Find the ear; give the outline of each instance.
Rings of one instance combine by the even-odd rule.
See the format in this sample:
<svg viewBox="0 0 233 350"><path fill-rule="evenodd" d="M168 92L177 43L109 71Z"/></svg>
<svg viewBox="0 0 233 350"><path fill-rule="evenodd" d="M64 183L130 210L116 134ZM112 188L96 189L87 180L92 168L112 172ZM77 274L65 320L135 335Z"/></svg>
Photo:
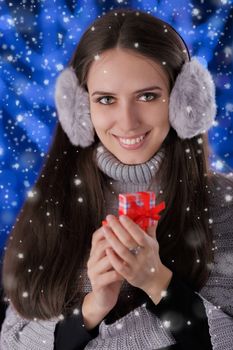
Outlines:
<svg viewBox="0 0 233 350"><path fill-rule="evenodd" d="M156 232L158 224L158 221L154 221L154 224L153 225L148 227L147 229L147 233L150 237L155 238L156 238Z"/></svg>

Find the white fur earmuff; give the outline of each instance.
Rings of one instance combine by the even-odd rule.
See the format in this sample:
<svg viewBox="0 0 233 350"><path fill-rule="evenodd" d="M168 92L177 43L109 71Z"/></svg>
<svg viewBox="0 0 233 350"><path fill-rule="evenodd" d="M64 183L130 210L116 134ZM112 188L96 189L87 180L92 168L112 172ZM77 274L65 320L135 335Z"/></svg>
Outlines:
<svg viewBox="0 0 233 350"><path fill-rule="evenodd" d="M92 123L90 114L89 97L88 93L83 88L79 86L79 82L73 69L69 67L62 71L58 78L56 82L55 91L55 99L58 116L60 122L63 129L69 138L72 144L77 146L86 147L90 145L94 142L94 128Z"/></svg>
<svg viewBox="0 0 233 350"><path fill-rule="evenodd" d="M176 131L178 135L181 139L191 138L199 134L207 131L213 124L217 108L215 100L215 85L209 71L194 57L192 59L184 64L181 71L177 77L170 95L169 106L169 119L172 126Z"/></svg>

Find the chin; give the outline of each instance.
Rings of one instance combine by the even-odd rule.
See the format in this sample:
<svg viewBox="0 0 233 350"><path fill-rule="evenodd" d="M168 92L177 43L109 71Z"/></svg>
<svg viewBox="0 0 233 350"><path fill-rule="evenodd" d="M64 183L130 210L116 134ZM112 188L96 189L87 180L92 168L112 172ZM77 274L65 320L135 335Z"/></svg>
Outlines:
<svg viewBox="0 0 233 350"><path fill-rule="evenodd" d="M115 156L117 157L115 158L118 158L121 163L128 165L135 165L142 164L148 161L151 157L145 158L141 158L141 159L137 157L137 159L132 159L134 158L129 159L128 157L128 159L120 157Z"/></svg>

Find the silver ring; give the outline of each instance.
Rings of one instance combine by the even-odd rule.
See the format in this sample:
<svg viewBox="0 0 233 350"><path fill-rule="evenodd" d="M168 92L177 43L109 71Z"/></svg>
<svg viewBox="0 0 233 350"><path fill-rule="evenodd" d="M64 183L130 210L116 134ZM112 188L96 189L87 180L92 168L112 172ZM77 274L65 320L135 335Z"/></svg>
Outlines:
<svg viewBox="0 0 233 350"><path fill-rule="evenodd" d="M142 247L138 245L139 246L137 246L134 248L129 248L129 251L134 255L138 255L140 251L143 247Z"/></svg>

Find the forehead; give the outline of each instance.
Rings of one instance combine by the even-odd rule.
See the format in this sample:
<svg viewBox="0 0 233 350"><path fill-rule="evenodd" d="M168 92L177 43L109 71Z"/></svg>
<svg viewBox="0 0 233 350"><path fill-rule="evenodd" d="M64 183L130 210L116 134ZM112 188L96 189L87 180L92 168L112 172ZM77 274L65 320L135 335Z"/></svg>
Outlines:
<svg viewBox="0 0 233 350"><path fill-rule="evenodd" d="M139 88L145 86L140 86L141 84L145 85L145 83L151 85L156 83L161 85L162 88L168 89L169 85L169 81L166 73L160 64L140 54L138 54L131 50L125 49L115 48L106 51L101 54L96 56L89 69L87 77L87 84L89 89L93 89L101 87L106 89L110 86L113 88L122 88L125 84L128 86L130 85Z"/></svg>

